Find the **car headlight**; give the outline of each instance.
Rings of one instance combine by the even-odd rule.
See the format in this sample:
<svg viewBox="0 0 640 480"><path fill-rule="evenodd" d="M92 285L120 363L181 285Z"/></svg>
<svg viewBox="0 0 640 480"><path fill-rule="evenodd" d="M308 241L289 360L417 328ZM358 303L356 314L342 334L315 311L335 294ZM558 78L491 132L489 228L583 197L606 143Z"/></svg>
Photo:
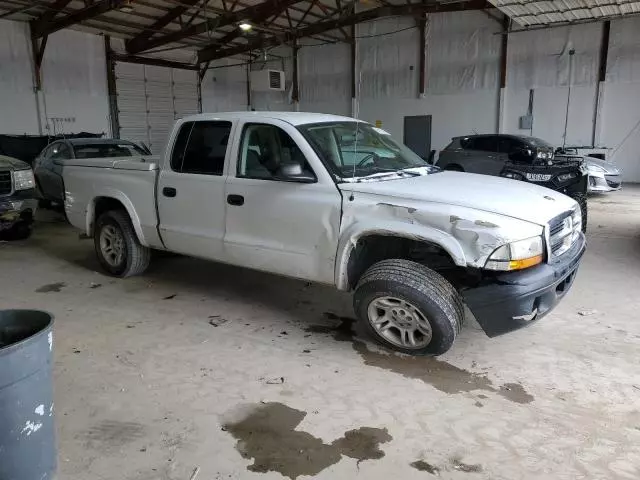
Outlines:
<svg viewBox="0 0 640 480"><path fill-rule="evenodd" d="M564 182L577 177L577 174L575 173L567 173L559 175L558 175L557 179L562 182Z"/></svg>
<svg viewBox="0 0 640 480"><path fill-rule="evenodd" d="M523 180L524 178L524 176L518 173L509 171L506 171L501 174L502 177L518 180Z"/></svg>
<svg viewBox="0 0 640 480"><path fill-rule="evenodd" d="M503 245L495 250L490 256L485 265L486 269L502 271L508 271L519 270L540 264L543 260L543 240L541 236L537 236Z"/></svg>
<svg viewBox="0 0 640 480"><path fill-rule="evenodd" d="M25 190L35 188L35 181L33 171L30 169L26 170L22 170L14 171L13 173L15 189L16 191L21 190Z"/></svg>

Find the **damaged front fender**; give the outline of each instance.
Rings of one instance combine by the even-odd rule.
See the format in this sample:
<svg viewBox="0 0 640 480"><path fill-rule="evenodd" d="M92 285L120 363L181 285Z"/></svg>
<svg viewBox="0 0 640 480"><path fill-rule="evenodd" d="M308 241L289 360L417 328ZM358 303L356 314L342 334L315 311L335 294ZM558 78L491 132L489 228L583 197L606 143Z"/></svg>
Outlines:
<svg viewBox="0 0 640 480"><path fill-rule="evenodd" d="M389 203L389 197L365 193L356 193L344 202L339 245L336 261L336 286L343 291L349 289L348 267L349 257L360 239L370 235L382 235L406 238L435 244L447 252L456 265L463 267L483 268L488 258L495 249L507 243L542 234L544 229L536 224L513 218L470 208L439 203L399 199L394 198L394 203Z"/></svg>

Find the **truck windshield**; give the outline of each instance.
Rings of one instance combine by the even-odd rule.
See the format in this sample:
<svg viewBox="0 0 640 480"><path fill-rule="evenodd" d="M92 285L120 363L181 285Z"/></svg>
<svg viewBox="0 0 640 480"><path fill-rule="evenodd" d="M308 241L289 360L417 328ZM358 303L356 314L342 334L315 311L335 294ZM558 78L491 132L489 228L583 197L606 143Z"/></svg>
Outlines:
<svg viewBox="0 0 640 480"><path fill-rule="evenodd" d="M298 127L324 162L336 175L344 180L351 181L374 176L378 179L393 178L399 178L406 176L423 175L437 170L405 146L397 142L385 131L365 123L357 122L329 122L307 125L303 125Z"/></svg>

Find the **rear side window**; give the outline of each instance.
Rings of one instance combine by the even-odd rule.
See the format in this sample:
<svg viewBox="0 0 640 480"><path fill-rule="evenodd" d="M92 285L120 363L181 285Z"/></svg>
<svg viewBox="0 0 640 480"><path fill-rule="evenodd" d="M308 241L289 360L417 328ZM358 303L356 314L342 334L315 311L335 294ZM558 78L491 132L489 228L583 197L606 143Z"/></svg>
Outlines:
<svg viewBox="0 0 640 480"><path fill-rule="evenodd" d="M498 140L498 152L503 153L507 153L511 154L524 146L522 142L516 139L507 137L500 137Z"/></svg>
<svg viewBox="0 0 640 480"><path fill-rule="evenodd" d="M471 146L465 148L476 150L491 152L498 152L498 142L497 137L491 136L486 137L478 137L468 140Z"/></svg>
<svg viewBox="0 0 640 480"><path fill-rule="evenodd" d="M211 121L201 121L199 122L188 122L183 124L178 134L172 154L171 163L172 170L183 173L200 174L221 176L223 174L224 164L231 128L231 122Z"/></svg>
<svg viewBox="0 0 640 480"><path fill-rule="evenodd" d="M75 145L74 148L76 158L94 158L117 157L123 157L139 155L146 155L145 151L139 147L135 145L127 143L118 144L108 143L103 144L95 144Z"/></svg>
<svg viewBox="0 0 640 480"><path fill-rule="evenodd" d="M68 147L65 144L61 143L55 145L52 150L51 155L49 158L53 160L58 159L71 159L71 153Z"/></svg>

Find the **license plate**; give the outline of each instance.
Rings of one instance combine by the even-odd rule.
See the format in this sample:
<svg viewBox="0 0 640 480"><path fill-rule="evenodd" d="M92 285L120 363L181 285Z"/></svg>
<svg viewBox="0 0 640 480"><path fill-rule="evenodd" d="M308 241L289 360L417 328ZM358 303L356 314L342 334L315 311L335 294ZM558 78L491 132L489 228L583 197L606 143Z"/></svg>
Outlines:
<svg viewBox="0 0 640 480"><path fill-rule="evenodd" d="M535 182L545 182L550 180L552 176L552 175L545 174L527 173L526 172L526 176L527 180Z"/></svg>

